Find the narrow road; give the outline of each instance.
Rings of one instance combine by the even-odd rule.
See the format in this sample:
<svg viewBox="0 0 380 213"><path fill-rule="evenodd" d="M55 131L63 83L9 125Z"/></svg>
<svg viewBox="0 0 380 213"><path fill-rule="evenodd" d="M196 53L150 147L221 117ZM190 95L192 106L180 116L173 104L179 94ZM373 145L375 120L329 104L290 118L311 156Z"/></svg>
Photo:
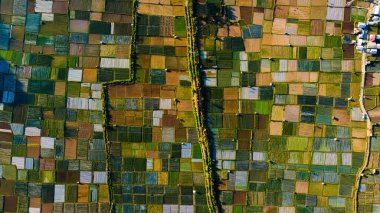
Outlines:
<svg viewBox="0 0 380 213"><path fill-rule="evenodd" d="M207 134L207 130L204 112L203 108L201 87L200 80L200 71L198 68L198 61L199 59L197 54L198 50L195 42L196 36L195 23L193 23L193 14L192 3L187 1L185 4L186 23L187 29L188 51L188 66L192 89L192 96L193 111L195 118L198 138L201 148L203 167L206 194L205 194L209 212L215 213L219 213L219 207L218 203L216 199L215 187L216 187L214 182L215 178L213 167L213 163L210 148L209 139Z"/></svg>
<svg viewBox="0 0 380 213"><path fill-rule="evenodd" d="M366 143L366 147L365 152L364 161L361 168L359 168L354 188L355 190L353 198L354 208L354 213L358 212L358 199L359 187L361 180L361 175L368 164L370 156L370 142L372 134L372 128L373 126L364 105L364 96L365 80L366 70L367 54L363 52L362 55L361 66L361 85L359 101L360 105L361 112L366 115L367 131L368 140ZM373 4L368 9L366 20L367 25L369 20L370 19L373 8Z"/></svg>

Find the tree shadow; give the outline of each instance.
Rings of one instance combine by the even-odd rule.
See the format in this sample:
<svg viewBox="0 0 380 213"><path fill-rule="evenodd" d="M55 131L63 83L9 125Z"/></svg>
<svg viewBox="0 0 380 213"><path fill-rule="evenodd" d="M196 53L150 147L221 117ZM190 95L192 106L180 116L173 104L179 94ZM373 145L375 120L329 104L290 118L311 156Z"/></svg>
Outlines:
<svg viewBox="0 0 380 213"><path fill-rule="evenodd" d="M232 25L237 23L237 17L235 14L235 9L231 7L225 5L223 0L219 4L221 5L212 4L208 4L208 16L198 16L197 27L197 31L195 41L195 43L197 50L201 50L201 46L200 41L203 37L202 32L202 28L209 25L213 25L217 27L215 31L213 36L217 38L218 30L219 27L227 26L228 28ZM212 131L210 125L209 118L207 110L209 107L209 102L210 98L205 88L208 88L204 85L204 81L201 80L201 96L204 97L202 104L202 108L204 112L204 118L206 122L206 127L207 135L209 142L209 146L212 162L211 168L213 173L214 181L214 189L215 197L217 204L219 210L223 211L222 206L220 199L220 193L219 187L222 183L218 172L216 152L217 148L215 135ZM198 9L199 4L194 4L194 8L195 14L199 14ZM205 79L205 72L200 72L200 79ZM198 70L203 70L199 63ZM217 43L214 43L215 48ZM218 40L216 39L213 41L215 42ZM207 64L211 64L211 62ZM198 59L201 60L201 58Z"/></svg>
<svg viewBox="0 0 380 213"><path fill-rule="evenodd" d="M14 64L0 56L0 130L0 152L3 154L0 159L0 165L10 165L12 162L12 147L17 140L17 144L22 144L26 142L24 139L24 130L26 126L26 117L24 105L28 104L28 94L26 93L25 82L20 81L17 77L17 73L21 73L22 67ZM37 116L35 119L40 120ZM4 182L0 184L7 184Z"/></svg>
<svg viewBox="0 0 380 213"><path fill-rule="evenodd" d="M18 73L22 73L24 70L23 66L14 65L10 62L0 57L0 103L11 106L12 105L27 104L28 102L27 94L24 87L25 82L21 82L17 77Z"/></svg>

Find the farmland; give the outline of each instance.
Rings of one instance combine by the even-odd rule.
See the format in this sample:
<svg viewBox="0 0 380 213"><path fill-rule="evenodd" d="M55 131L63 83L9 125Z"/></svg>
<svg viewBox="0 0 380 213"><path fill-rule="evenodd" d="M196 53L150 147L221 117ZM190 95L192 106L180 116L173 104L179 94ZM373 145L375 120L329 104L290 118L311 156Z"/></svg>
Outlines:
<svg viewBox="0 0 380 213"><path fill-rule="evenodd" d="M0 212L282 212L377 212L380 204L378 200L378 176L372 172L379 168L379 127L374 123L380 121L378 100L380 84L377 57L370 55L371 66L364 65L367 56L356 50L354 29L359 22L365 22L371 7L367 1L356 0L352 2L337 0L201 0L197 1L163 0L82 0L78 1L0 0L0 164ZM376 25L369 32L379 33ZM372 134L368 126L374 125Z"/></svg>

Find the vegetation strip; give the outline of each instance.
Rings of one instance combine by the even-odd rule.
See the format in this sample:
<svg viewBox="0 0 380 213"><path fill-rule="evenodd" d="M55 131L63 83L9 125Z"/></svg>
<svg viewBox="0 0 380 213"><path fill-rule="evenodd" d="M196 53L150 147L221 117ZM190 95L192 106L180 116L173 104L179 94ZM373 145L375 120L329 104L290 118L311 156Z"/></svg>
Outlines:
<svg viewBox="0 0 380 213"><path fill-rule="evenodd" d="M103 99L102 104L103 110L102 108L103 118L103 138L105 142L106 158L106 164L107 180L109 192L109 197L110 205L109 212L114 212L114 205L112 189L111 174L109 166L110 162L110 144L109 144L107 128L110 128L109 119L110 119L109 110L109 101L108 90L109 86L116 85L128 85L135 81L136 51L136 47L137 25L137 15L138 0L133 0L132 17L132 34L130 40L130 62L129 79L121 80L117 80L109 82L102 83L102 95Z"/></svg>
<svg viewBox="0 0 380 213"><path fill-rule="evenodd" d="M201 147L202 155L203 167L205 183L206 195L207 204L210 212L220 212L220 206L216 198L216 194L215 190L216 188L214 180L215 177L213 169L213 163L210 148L210 142L208 138L205 120L205 116L203 111L202 96L200 78L200 71L198 67L199 54L195 39L196 39L196 18L193 17L193 1L189 1L185 3L185 8L188 45L188 66L190 78L191 79L192 91L193 96L192 99L193 108L196 124L198 139Z"/></svg>

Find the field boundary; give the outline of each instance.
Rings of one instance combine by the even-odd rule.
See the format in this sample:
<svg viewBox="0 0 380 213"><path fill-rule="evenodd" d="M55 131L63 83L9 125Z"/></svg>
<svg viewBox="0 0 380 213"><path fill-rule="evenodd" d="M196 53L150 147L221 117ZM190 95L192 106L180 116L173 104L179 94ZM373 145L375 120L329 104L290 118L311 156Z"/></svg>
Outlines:
<svg viewBox="0 0 380 213"><path fill-rule="evenodd" d="M196 41L197 37L197 20L194 16L194 6L191 0L185 3L185 15L187 31L188 47L188 66L191 83L193 98L192 96L193 113L195 118L198 137L199 142L201 147L203 167L204 177L205 181L206 199L209 211L210 212L220 212L221 207L219 203L216 198L216 194L217 186L215 183L215 164L213 160L210 148L211 146L207 131L205 117L202 92L200 72L198 64L199 58L199 53Z"/></svg>
<svg viewBox="0 0 380 213"><path fill-rule="evenodd" d="M129 79L122 80L118 80L107 82L102 83L102 101L103 131L103 138L105 146L106 156L106 165L107 179L109 198L110 206L109 211L110 213L114 212L115 205L114 207L114 199L112 195L112 187L110 165L110 146L108 138L108 133L107 129L111 128L109 122L110 118L109 111L109 101L108 90L109 86L116 85L127 85L131 84L135 81L136 73L136 47L137 25L137 17L138 15L137 10L138 4L138 0L133 0L132 11L132 32L130 42L130 56Z"/></svg>

